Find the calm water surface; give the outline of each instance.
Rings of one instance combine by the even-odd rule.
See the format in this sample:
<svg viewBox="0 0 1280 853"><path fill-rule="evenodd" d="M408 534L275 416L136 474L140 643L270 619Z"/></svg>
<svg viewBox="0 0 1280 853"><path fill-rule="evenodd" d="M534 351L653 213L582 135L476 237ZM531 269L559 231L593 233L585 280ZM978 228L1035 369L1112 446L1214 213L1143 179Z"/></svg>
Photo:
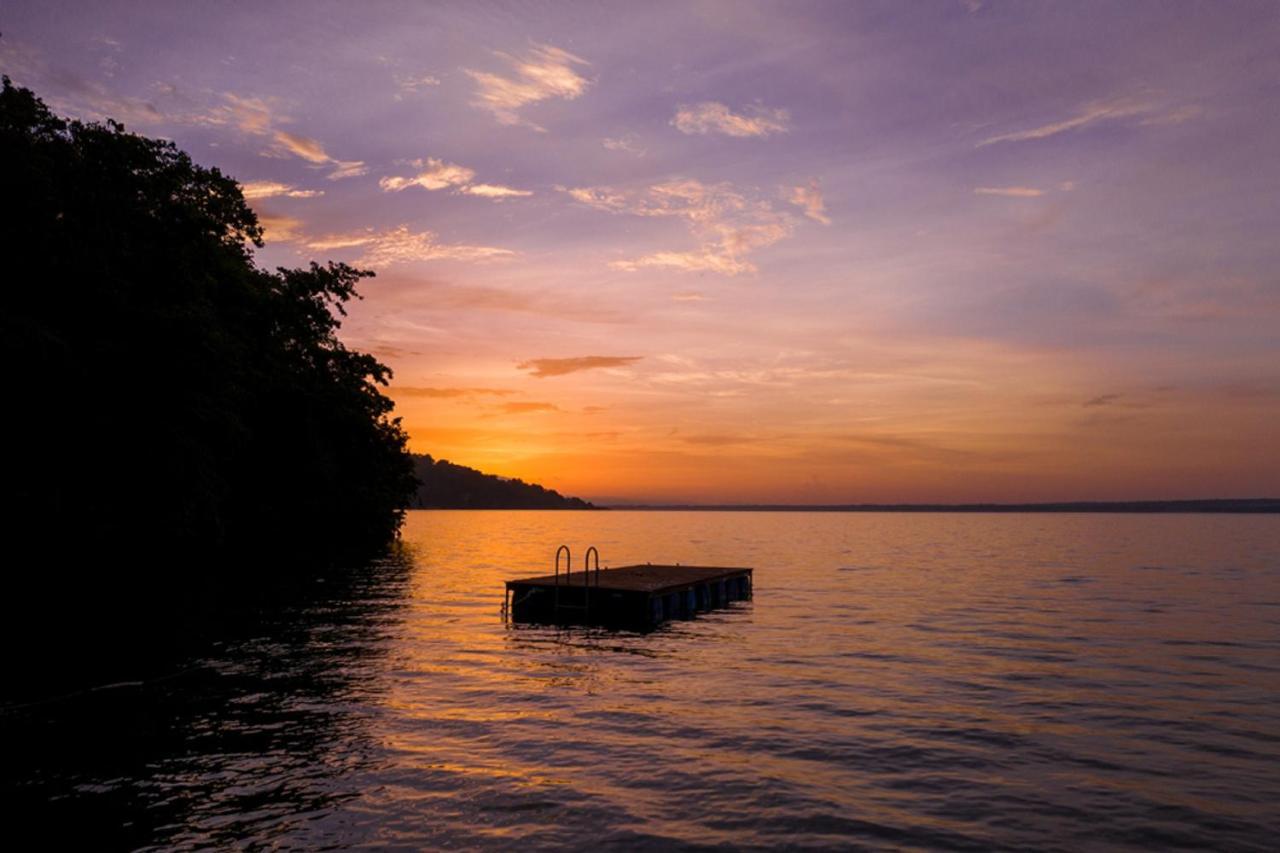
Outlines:
<svg viewBox="0 0 1280 853"><path fill-rule="evenodd" d="M158 674L0 711L7 752L3 797L51 836L68 825L99 833L102 845L150 848L384 846L414 848L790 846L856 848L1275 848L1280 819L1280 516L449 512L411 512L404 531L405 557L374 568L358 583L333 577L287 607L267 608ZM503 579L544 572L562 541L579 553L593 543L612 565L649 561L755 566L755 600L644 635L504 625L500 616Z"/></svg>

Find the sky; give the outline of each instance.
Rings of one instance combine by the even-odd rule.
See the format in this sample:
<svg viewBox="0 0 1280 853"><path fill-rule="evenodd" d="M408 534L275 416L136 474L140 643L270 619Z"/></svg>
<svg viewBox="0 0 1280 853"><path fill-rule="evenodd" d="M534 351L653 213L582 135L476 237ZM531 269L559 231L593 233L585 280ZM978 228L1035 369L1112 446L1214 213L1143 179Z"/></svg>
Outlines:
<svg viewBox="0 0 1280 853"><path fill-rule="evenodd" d="M162 137L239 180L267 233L256 260L266 268L337 260L373 270L340 333L348 346L374 353L395 371L390 393L415 451L601 502L824 503L1167 499L1280 496L1280 4L1272 2L923 2L441 3L9 2L0 11L0 69L66 116L117 119L136 132Z"/></svg>

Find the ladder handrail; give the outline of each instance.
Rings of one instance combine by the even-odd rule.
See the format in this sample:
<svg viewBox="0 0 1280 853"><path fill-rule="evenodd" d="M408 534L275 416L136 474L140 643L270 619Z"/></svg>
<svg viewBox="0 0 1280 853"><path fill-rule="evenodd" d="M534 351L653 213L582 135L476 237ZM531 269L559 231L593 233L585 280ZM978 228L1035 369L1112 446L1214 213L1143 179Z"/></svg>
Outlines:
<svg viewBox="0 0 1280 853"><path fill-rule="evenodd" d="M559 582L560 555L563 550L566 556L566 580L571 570L571 564L572 560L570 548L562 543L556 551L555 560L555 582L557 586Z"/></svg>
<svg viewBox="0 0 1280 853"><path fill-rule="evenodd" d="M590 610L590 602L592 555L594 555L595 587L599 589L600 563L599 552L595 546L590 546L584 556L583 602L581 606L565 604L564 608ZM570 547L563 544L558 547L555 556L555 563L553 579L554 589L553 607L557 611L561 610L560 595L560 561L561 553L565 553L565 587L569 587L571 581L572 565L572 553Z"/></svg>
<svg viewBox="0 0 1280 853"><path fill-rule="evenodd" d="M572 557L570 548L563 543L557 550L555 555L554 594L554 605L557 610L559 608L560 570L560 555L563 550L566 556L566 584L571 573Z"/></svg>

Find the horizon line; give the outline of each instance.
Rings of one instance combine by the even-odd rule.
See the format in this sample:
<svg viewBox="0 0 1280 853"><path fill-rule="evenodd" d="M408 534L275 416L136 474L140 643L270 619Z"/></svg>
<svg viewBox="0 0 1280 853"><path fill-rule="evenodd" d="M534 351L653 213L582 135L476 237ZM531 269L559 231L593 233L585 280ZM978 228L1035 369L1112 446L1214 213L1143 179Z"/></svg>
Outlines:
<svg viewBox="0 0 1280 853"><path fill-rule="evenodd" d="M1221 498L1154 500L1084 501L1060 501L1017 503L989 502L943 503L838 503L816 504L762 503L722 504L674 503L598 503L599 508L629 510L843 512L1121 512L1144 513L1174 512L1197 513L1280 513L1280 498L1258 497L1254 498Z"/></svg>

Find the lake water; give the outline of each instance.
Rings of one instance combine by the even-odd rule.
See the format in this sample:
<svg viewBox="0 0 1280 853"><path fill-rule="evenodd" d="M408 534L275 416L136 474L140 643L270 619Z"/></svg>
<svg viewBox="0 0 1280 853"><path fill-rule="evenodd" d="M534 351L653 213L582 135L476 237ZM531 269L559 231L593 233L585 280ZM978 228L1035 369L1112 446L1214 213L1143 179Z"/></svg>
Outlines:
<svg viewBox="0 0 1280 853"><path fill-rule="evenodd" d="M96 834L102 847L185 848L212 846L467 848L833 847L991 849L1176 848L1274 849L1280 830L1280 516L421 511L407 517L404 554L354 581L336 577L199 645L161 673L0 710L6 804L52 840L69 828ZM579 554L593 544L613 566L644 561L755 566L755 599L644 635L506 625L500 615L504 579L546 572L562 541Z"/></svg>

